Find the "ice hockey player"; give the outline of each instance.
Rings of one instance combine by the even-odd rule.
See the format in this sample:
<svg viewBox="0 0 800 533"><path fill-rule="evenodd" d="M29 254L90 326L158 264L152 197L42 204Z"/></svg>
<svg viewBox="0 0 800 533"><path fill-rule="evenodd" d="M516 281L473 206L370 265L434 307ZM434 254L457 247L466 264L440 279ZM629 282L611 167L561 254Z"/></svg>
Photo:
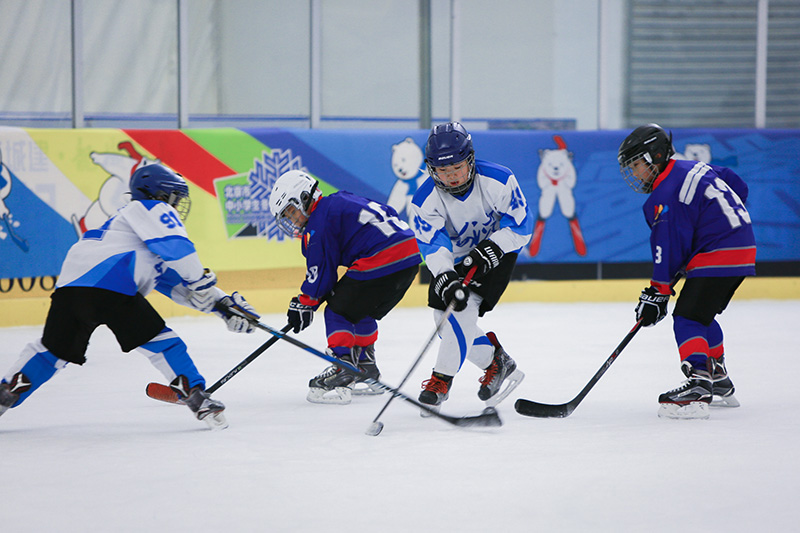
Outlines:
<svg viewBox="0 0 800 533"><path fill-rule="evenodd" d="M315 311L326 301L324 314L329 354L358 368L364 375L356 376L332 365L309 382L308 401L314 403L350 404L353 394L380 394L382 389L365 386L364 378L379 379L380 373L375 360L375 345L378 335L378 321L399 303L417 275L421 259L413 233L392 207L342 190L326 196L318 189L318 181L303 170L289 170L276 180L269 201L270 210L282 231L294 238L301 238L301 249L307 264L306 278L297 297L292 298L287 312L288 322L297 334L312 323ZM348 269L339 279L337 270L340 266Z"/></svg>
<svg viewBox="0 0 800 533"><path fill-rule="evenodd" d="M131 201L99 228L87 232L67 253L51 302L42 337L24 348L19 358L0 381L0 414L19 405L38 388L69 363L82 365L91 335L103 323L113 332L122 350L127 353L136 348L167 378L171 386L199 420L204 420L213 430L227 427L222 403L211 398L205 391L205 382L188 353L184 343L145 298L154 288L178 303L206 313L211 312L218 301L254 313L253 309L238 292L228 295L216 286L216 276L202 265L183 224L190 207L189 189L183 177L161 164L150 164L137 169L130 178ZM251 332L255 329L243 318L222 316L233 332Z"/></svg>
<svg viewBox="0 0 800 533"><path fill-rule="evenodd" d="M533 220L526 200L512 171L498 164L476 159L471 136L459 122L453 122L433 126L426 144L426 162L430 176L413 197L410 216L421 252L432 275L427 304L434 309L435 322L439 323L448 305L454 305L454 312L440 330L441 342L431 378L423 382L419 401L436 408L448 398L453 378L467 359L484 371L477 396L489 406L497 405L525 378L514 361L504 350L493 332L484 333L477 324L479 318L494 308L509 283L519 250L531 239ZM465 275L473 267L477 269L467 288L462 285Z"/></svg>
<svg viewBox="0 0 800 533"><path fill-rule="evenodd" d="M653 262L653 275L649 286L642 291L635 312L643 327L653 326L667 315L667 304L672 293L671 285L680 275L686 278L673 311L673 327L681 362L681 369L687 379L682 385L659 396L659 416L671 418L709 418L709 404L738 407L733 384L727 373L722 330L715 317L723 311L746 276L755 275L756 244L749 214L744 204L749 190L742 179L730 169L695 161L673 159L672 135L656 124L648 124L637 128L622 142L617 156L623 177L634 190L649 195L643 206L645 219L651 230L650 243Z"/></svg>

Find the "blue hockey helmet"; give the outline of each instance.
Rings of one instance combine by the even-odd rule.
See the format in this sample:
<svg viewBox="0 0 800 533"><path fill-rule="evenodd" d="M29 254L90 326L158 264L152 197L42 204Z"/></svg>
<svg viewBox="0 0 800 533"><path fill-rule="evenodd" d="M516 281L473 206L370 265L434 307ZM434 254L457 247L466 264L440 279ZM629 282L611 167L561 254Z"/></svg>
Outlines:
<svg viewBox="0 0 800 533"><path fill-rule="evenodd" d="M475 159L471 136L459 122L450 122L434 126L431 131L427 140L425 161L430 174L439 188L453 195L461 195L468 191L472 184L475 174ZM447 184L437 173L437 168L458 164L465 161L468 166L468 179L462 183L454 186Z"/></svg>
<svg viewBox="0 0 800 533"><path fill-rule="evenodd" d="M629 134L620 145L618 152L618 160L621 172L627 183L637 192L650 193L655 179L664 169L668 161L675 153L672 143L672 134L666 132L659 124L652 123L638 127ZM641 170L633 171L638 161L642 161L638 165L644 166Z"/></svg>
<svg viewBox="0 0 800 533"><path fill-rule="evenodd" d="M188 215L191 205L188 186L184 178L179 174L161 164L153 163L142 166L134 171L130 180L130 192L132 200L155 200L167 203L177 210L181 220L185 220Z"/></svg>

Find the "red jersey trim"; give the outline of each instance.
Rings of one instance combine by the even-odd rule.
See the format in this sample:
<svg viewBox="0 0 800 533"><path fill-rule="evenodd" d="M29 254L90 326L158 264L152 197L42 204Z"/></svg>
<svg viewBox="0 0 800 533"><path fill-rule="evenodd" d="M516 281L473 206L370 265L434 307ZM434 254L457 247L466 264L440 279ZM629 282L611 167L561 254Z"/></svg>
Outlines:
<svg viewBox="0 0 800 533"><path fill-rule="evenodd" d="M410 238L382 250L371 256L358 259L350 266L349 270L361 272L366 272L378 269L404 260L420 253L417 244L415 237Z"/></svg>
<svg viewBox="0 0 800 533"><path fill-rule="evenodd" d="M691 259L686 269L687 273L697 269L754 266L756 257L756 246L741 248L723 249L697 254Z"/></svg>

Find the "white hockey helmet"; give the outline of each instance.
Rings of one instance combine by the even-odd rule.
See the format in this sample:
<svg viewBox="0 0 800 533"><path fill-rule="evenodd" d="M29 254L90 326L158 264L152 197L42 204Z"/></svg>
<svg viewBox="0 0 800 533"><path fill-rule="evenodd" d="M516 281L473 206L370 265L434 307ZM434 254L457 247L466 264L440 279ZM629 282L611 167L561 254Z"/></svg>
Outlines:
<svg viewBox="0 0 800 533"><path fill-rule="evenodd" d="M283 232L292 237L297 237L303 233L305 226L305 222L299 223L287 214L287 207L292 206L307 219L310 213L309 209L322 194L318 189L318 181L302 170L290 170L281 175L274 184L269 200L269 208L279 227Z"/></svg>

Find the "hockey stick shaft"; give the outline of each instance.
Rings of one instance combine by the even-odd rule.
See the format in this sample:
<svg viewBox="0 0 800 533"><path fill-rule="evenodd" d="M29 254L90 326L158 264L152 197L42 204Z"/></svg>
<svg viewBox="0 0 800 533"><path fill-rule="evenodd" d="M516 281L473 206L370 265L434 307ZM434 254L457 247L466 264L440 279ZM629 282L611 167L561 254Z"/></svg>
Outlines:
<svg viewBox="0 0 800 533"><path fill-rule="evenodd" d="M387 391L407 402L412 404L436 417L453 425L461 427L478 426L501 426L502 422L495 410L487 410L479 415L462 417L455 417L442 414L378 380L365 377L364 382L368 385L374 385ZM353 375L364 376L362 372L352 365L333 356L327 354L281 331L275 329L261 322L253 315L234 308L230 308L219 302L216 307L220 311L245 318L255 327L268 332L274 336L284 340L291 344L327 361Z"/></svg>
<svg viewBox="0 0 800 533"><path fill-rule="evenodd" d="M400 390L410 377L440 332L442 327L450 317L454 311L455 303L455 299L447 305L443 315L435 326L434 330L428 338L411 366L397 387ZM373 420L372 425L377 424L380 418L392 402L395 396L393 394L387 401L378 413ZM475 274L477 267L473 266L467 273L462 282L462 287L467 287Z"/></svg>
<svg viewBox="0 0 800 533"><path fill-rule="evenodd" d="M278 341L279 337L271 337L226 374L206 390L210 395L217 390L247 366L265 351ZM150 397L162 401L173 403L182 403L177 393L167 385L159 383L149 383L146 389L146 394ZM287 324L281 331L286 332L291 330L292 326Z"/></svg>
<svg viewBox="0 0 800 533"><path fill-rule="evenodd" d="M642 326L642 319L640 318L589 382L578 395L566 404L544 404L524 399L518 399L515 405L515 410L522 415L543 418L563 418L570 415L625 348ZM670 282L670 289L672 290L685 273L681 269Z"/></svg>
<svg viewBox="0 0 800 533"><path fill-rule="evenodd" d="M565 404L545 404L524 399L518 399L515 405L515 410L520 414L527 416L542 418L563 418L569 416L604 374L636 334L642 328L640 319L623 339L579 394L569 402Z"/></svg>
<svg viewBox="0 0 800 533"><path fill-rule="evenodd" d="M242 370L260 355L278 341L278 337L272 337L253 352L235 367L206 390L209 394L214 392ZM286 333L292 329L291 325L288 324L281 329L281 332Z"/></svg>

